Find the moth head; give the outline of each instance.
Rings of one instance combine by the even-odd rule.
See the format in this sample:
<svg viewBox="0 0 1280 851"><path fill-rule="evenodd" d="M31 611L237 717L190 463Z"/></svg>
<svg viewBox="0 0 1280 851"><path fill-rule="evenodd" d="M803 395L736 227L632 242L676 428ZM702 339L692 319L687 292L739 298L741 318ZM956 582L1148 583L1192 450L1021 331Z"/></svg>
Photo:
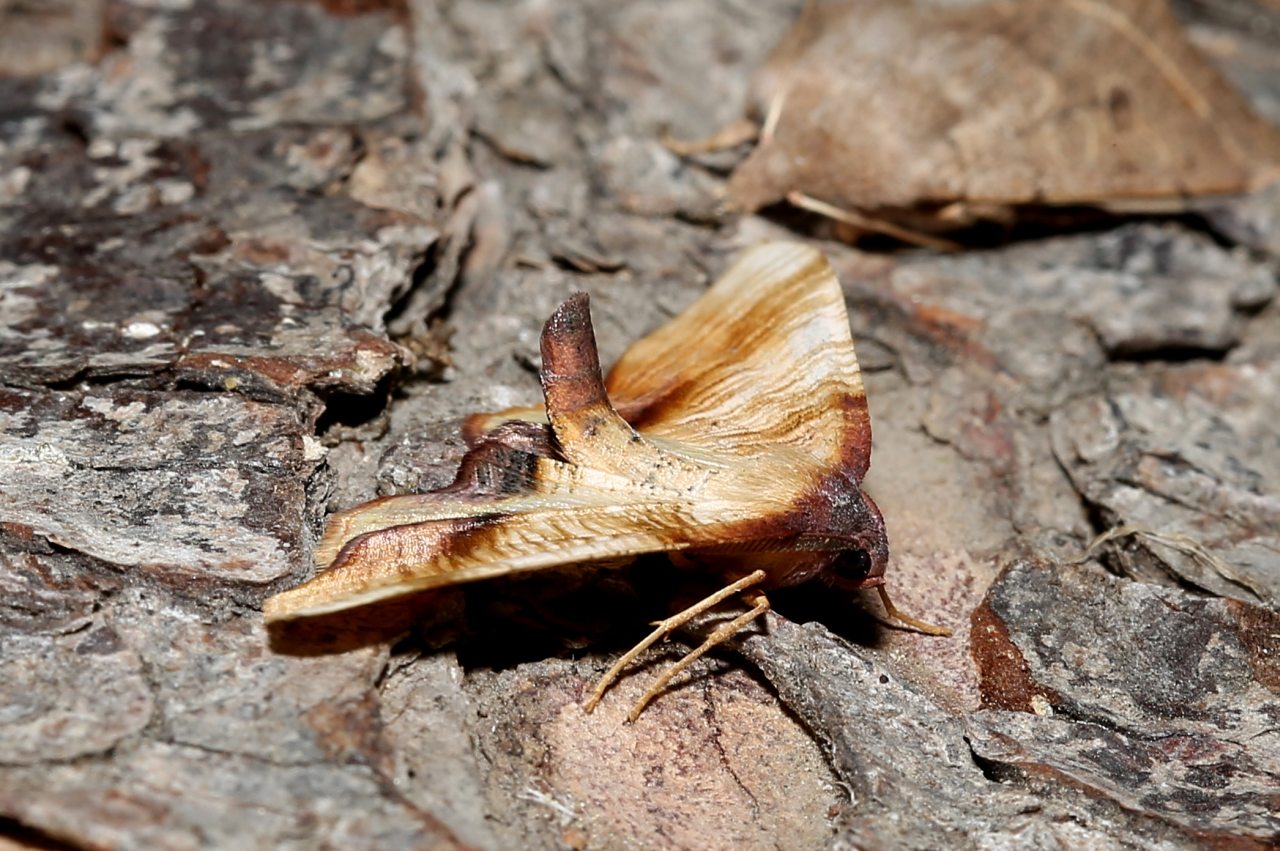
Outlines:
<svg viewBox="0 0 1280 851"><path fill-rule="evenodd" d="M832 518L834 531L838 531L846 546L833 560L825 572L833 585L849 590L883 585L889 554L886 530L882 514L873 500L855 485L843 492L833 505Z"/></svg>

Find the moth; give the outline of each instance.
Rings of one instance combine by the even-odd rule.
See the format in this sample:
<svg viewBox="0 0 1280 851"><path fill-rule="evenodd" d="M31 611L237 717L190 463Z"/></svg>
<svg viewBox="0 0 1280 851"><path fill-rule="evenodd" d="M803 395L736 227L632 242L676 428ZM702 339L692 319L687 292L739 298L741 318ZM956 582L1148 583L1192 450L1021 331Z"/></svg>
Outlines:
<svg viewBox="0 0 1280 851"><path fill-rule="evenodd" d="M671 145L679 153L692 154L756 139L753 151L734 170L726 188L727 206L749 213L784 200L863 232L874 231L934 247L956 247L938 235L985 221L1007 222L1030 214L1055 221L1084 206L1120 213L1181 212L1191 197L1257 190L1280 178L1280 131L1264 120L1193 45L1164 0L982 0L960 3L937 0L812 0L752 78L749 103L756 120L737 121L707 141Z"/></svg>
<svg viewBox="0 0 1280 851"><path fill-rule="evenodd" d="M755 247L742 257L684 313L631 346L603 379L586 294L574 294L553 313L542 331L540 380L546 404L472 416L463 426L469 449L451 486L427 493L380 498L333 515L314 555L320 573L308 582L266 600L263 613L269 622L330 613L418 591L578 563L611 561L664 551L689 568L715 572L725 583L722 589L663 622L604 674L585 704L589 712L629 662L690 619L736 595L748 606L663 674L631 711L631 719L687 665L770 609L767 590L820 578L843 589L877 588L889 615L928 633L947 633L898 612L883 588L889 552L882 513L859 486L869 466L872 436L865 395L840 284L823 255L803 244L776 243Z"/></svg>

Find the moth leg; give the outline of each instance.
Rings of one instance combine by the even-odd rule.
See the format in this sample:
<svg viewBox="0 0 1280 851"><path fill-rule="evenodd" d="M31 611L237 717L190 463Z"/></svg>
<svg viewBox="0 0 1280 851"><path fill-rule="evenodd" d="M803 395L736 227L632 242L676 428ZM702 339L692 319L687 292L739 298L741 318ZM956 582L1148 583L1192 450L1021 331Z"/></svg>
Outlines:
<svg viewBox="0 0 1280 851"><path fill-rule="evenodd" d="M657 628L616 662L598 681L591 695L584 705L584 710L589 713L595 708L609 687L618 677L623 669L651 646L698 615L713 607L729 597L763 581L767 574L762 570L758 570L727 586L680 612L658 623ZM641 704L648 702L652 695L646 695Z"/></svg>
<svg viewBox="0 0 1280 851"><path fill-rule="evenodd" d="M795 206L865 231L885 234L910 244L946 251L957 251L960 247L957 243L896 225L888 221L864 215L860 213L833 205L797 191L787 193L787 201Z"/></svg>
<svg viewBox="0 0 1280 851"><path fill-rule="evenodd" d="M636 703L628 714L628 721L634 722L652 699L663 691L673 678L711 649L734 635L770 609L770 603L763 593L754 594L752 609L719 627L698 647L667 669Z"/></svg>
<svg viewBox="0 0 1280 851"><path fill-rule="evenodd" d="M930 624L915 618L902 612L896 608L889 597L884 585L877 585L877 590L888 615L892 618L928 635L949 636L953 634L951 629Z"/></svg>

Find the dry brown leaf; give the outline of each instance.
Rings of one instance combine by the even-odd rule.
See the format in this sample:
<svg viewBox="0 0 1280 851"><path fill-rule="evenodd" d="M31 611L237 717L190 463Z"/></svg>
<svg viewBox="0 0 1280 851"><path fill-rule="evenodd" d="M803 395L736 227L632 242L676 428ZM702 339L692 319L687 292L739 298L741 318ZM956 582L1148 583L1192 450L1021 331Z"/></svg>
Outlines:
<svg viewBox="0 0 1280 851"><path fill-rule="evenodd" d="M733 205L751 211L787 198L804 203L806 197L865 218L936 232L970 224L975 218L1001 218L1018 205L1093 205L1139 211L1176 210L1187 196L1249 191L1280 178L1280 131L1265 122L1190 43L1163 0L1037 0L974 2L947 0L844 0L810 4L754 78L753 104L765 121L759 145L732 175L727 192Z"/></svg>

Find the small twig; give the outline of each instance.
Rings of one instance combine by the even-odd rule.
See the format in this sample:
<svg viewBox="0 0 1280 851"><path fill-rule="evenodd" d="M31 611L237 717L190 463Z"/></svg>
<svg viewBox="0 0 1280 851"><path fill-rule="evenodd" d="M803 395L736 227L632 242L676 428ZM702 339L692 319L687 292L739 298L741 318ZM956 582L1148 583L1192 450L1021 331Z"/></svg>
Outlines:
<svg viewBox="0 0 1280 851"><path fill-rule="evenodd" d="M1187 536L1175 533L1163 533L1144 527L1128 524L1124 524L1113 528L1097 536L1080 556L1069 563L1080 564L1091 559L1103 545L1117 539L1127 537L1135 537L1172 548L1192 558L1227 578L1232 578L1234 571L1229 564L1212 553L1197 541Z"/></svg>

